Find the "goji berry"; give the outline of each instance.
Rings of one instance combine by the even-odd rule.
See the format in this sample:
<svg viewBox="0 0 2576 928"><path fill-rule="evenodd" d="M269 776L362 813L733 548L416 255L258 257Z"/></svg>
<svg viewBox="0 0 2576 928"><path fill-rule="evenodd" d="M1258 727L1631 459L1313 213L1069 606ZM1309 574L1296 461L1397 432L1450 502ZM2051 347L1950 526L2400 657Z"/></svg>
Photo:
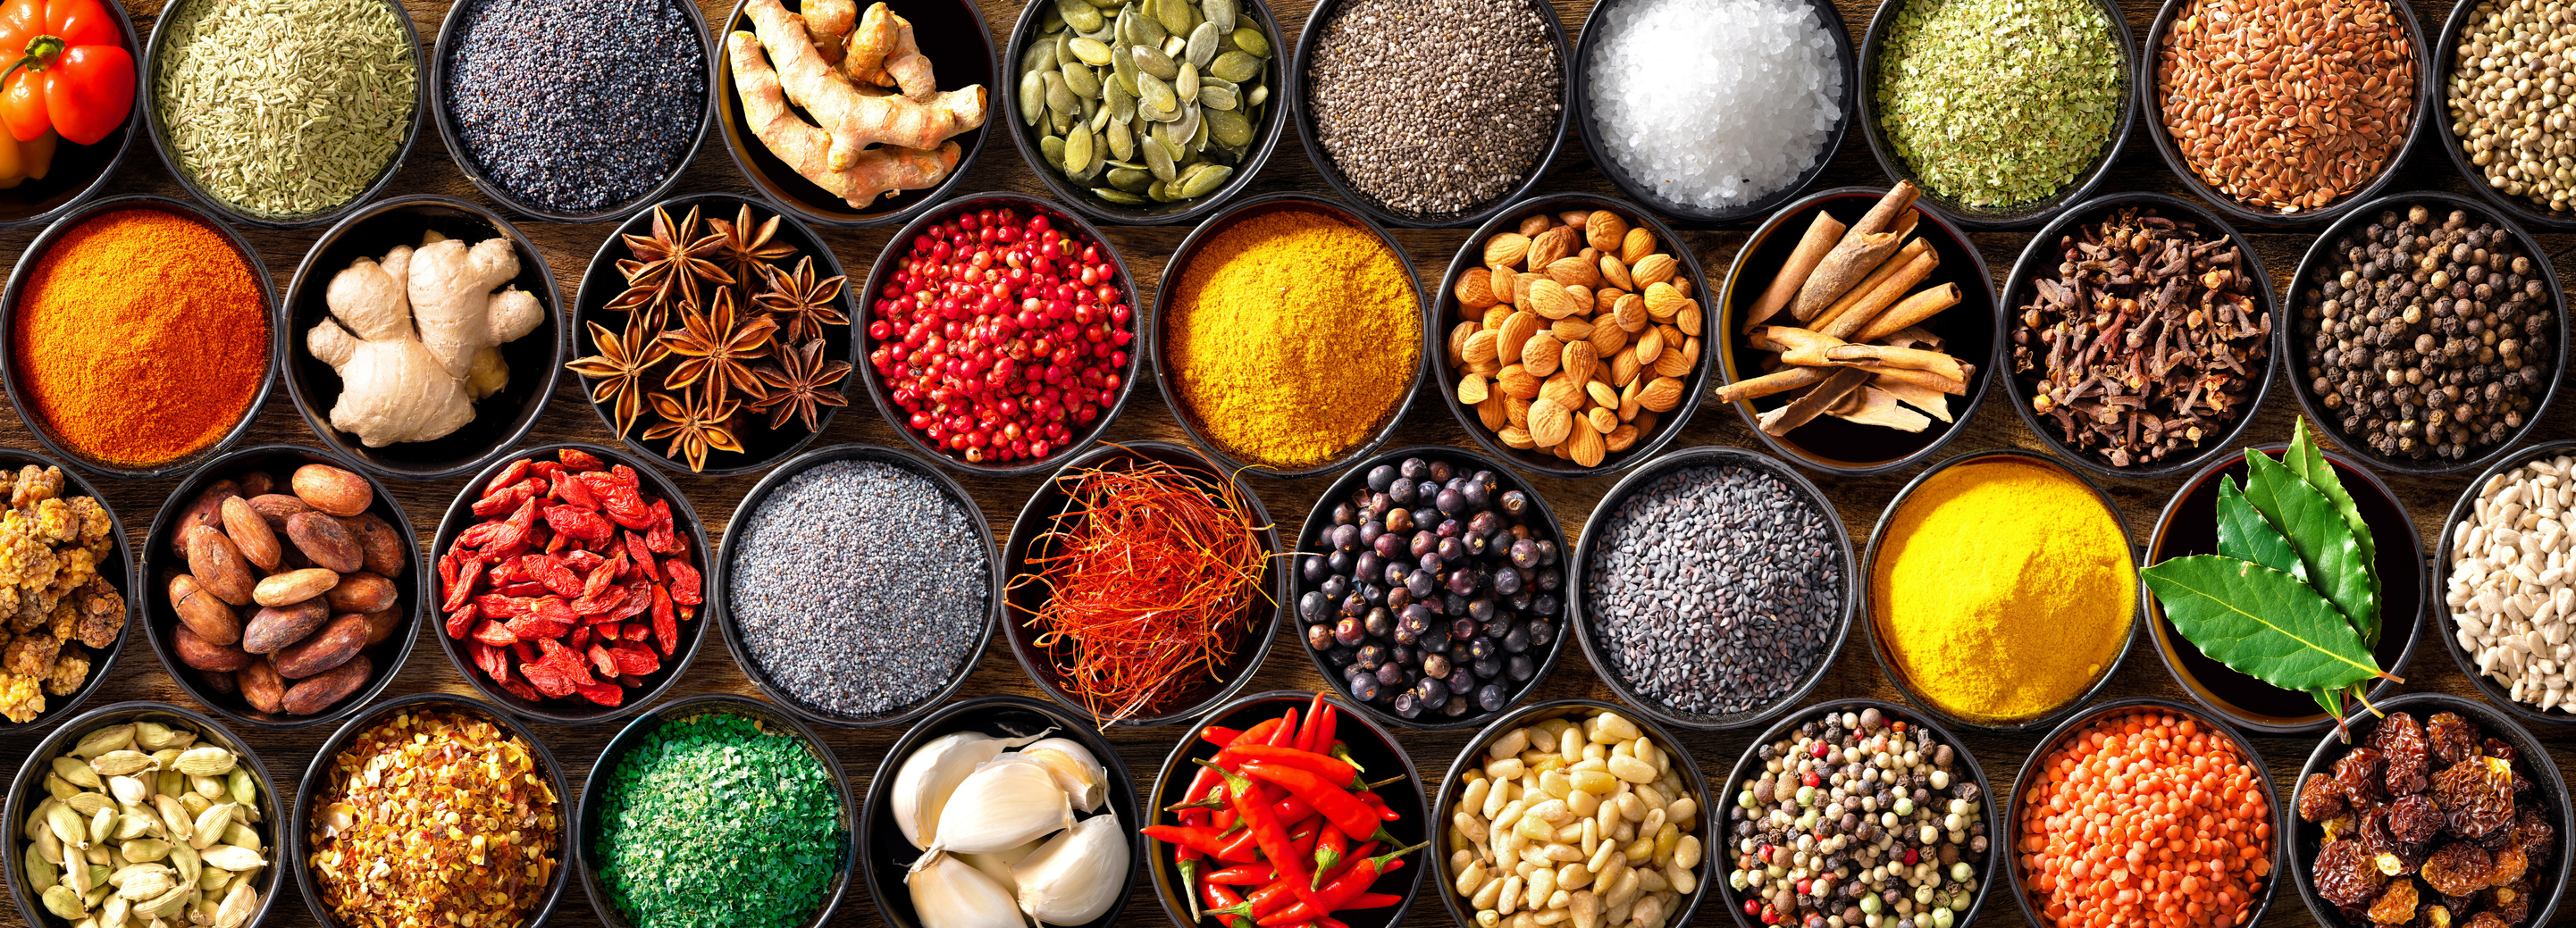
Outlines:
<svg viewBox="0 0 2576 928"><path fill-rule="evenodd" d="M487 498L499 491L520 482L530 471L530 460L525 458L514 461L505 467L501 472L485 485L482 495Z"/></svg>
<svg viewBox="0 0 2576 928"><path fill-rule="evenodd" d="M559 458L564 469L574 472L596 471L602 469L604 465L596 456L578 449L566 448L559 451Z"/></svg>

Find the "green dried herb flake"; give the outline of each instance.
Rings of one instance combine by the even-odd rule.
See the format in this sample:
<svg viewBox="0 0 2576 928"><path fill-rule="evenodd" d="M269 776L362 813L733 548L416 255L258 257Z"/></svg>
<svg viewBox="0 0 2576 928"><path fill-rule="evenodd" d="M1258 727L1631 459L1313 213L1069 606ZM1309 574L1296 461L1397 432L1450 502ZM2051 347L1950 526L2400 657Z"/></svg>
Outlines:
<svg viewBox="0 0 2576 928"><path fill-rule="evenodd" d="M620 759L607 787L595 849L613 902L639 928L786 928L812 916L850 849L834 783L798 737L762 731L752 720L728 714L712 714L666 723Z"/></svg>
<svg viewBox="0 0 2576 928"><path fill-rule="evenodd" d="M1881 128L1892 148L1931 193L1974 207L2003 208L2044 199L2062 190L2106 154L2127 90L2123 55L2100 7L2088 0L1906 0L1879 56L1874 95Z"/></svg>

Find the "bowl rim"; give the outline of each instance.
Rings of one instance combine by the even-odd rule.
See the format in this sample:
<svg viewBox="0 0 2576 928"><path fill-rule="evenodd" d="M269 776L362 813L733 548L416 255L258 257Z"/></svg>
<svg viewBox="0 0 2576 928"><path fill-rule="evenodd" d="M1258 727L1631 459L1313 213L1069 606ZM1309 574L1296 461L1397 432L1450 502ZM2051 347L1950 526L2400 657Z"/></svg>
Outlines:
<svg viewBox="0 0 2576 928"><path fill-rule="evenodd" d="M2390 152L2388 163L2373 180L2322 208L2295 213L2270 213L2254 210L2205 183L2183 159L2162 122L2161 109L2153 103L2157 63L2169 25L2192 0L2163 0L2134 60L2132 104L2169 173L2199 201L2232 218L2234 222L2279 229L2285 227L2311 227L2362 212L2388 190L2407 160L2407 154L2420 146L2427 121L2436 120L2436 82L2431 79L2438 67L2421 24L2409 3L2395 0L2388 4L2407 28L2416 65L2416 99L2407 133Z"/></svg>
<svg viewBox="0 0 2576 928"><path fill-rule="evenodd" d="M2451 163L2472 190L2498 212L2512 216L2527 227L2560 232L2576 230L2576 211L2550 211L2541 209L2526 198L2508 195L2492 186L2466 155L2464 144L2448 116L2448 87L2457 67L2457 49L2476 10L2485 4L2477 2L2455 3L2440 31L2437 48L2428 50L2433 85L2441 89L2427 111L2434 117L2434 143L2444 149Z"/></svg>
<svg viewBox="0 0 2576 928"><path fill-rule="evenodd" d="M2386 458L2361 443L2349 441L2320 404L2298 368L2290 368L2286 379L2302 413L2345 455L2376 470L2420 477L2447 476L2486 467L2532 437L2564 384L2569 363L2568 298L2548 250L2512 217L2470 198L2441 191L2404 191L2371 200L2341 215L2310 243L2296 268L2278 318L2295 319L2304 302L2300 294L2309 288L2304 282L2323 269L2337 240L2379 211L2417 205L2443 205L2489 221L2513 236L2516 243L2532 258L2538 277L2550 293L2548 307L2558 321L2549 342L2554 350L2549 379L2534 410L2523 425L2472 457L2428 466ZM2296 346L2295 324L2274 326L2274 352L2284 365L2308 363L2288 360Z"/></svg>
<svg viewBox="0 0 2576 928"><path fill-rule="evenodd" d="M1175 225L1196 222L1225 208L1230 201L1245 193L1270 160L1289 124L1289 102L1284 87L1275 87L1247 158L1218 189L1191 201L1135 207L1102 202L1046 166L1042 153L1029 137L1033 128L1018 121L1019 91L1016 76L1002 77L1004 65L1015 71L1044 12L1056 7L1047 0L1030 0L1013 23L1003 58L995 66L998 99L992 108L1026 164L1052 197L1089 221L1127 225ZM1291 79L1289 64L1281 53L1287 48L1277 15L1266 0L1238 0L1239 13L1253 16L1271 44L1273 54L1266 59L1266 67L1277 70L1280 84ZM1162 212L1158 208L1176 205L1183 208Z"/></svg>
<svg viewBox="0 0 2576 928"><path fill-rule="evenodd" d="M385 194L414 151L424 130L425 110L431 102L430 63L425 61L421 36L407 9L398 0L384 0L402 30L414 67L413 109L399 146L371 183L344 203L316 212L292 216L270 216L244 210L199 185L182 166L171 146L170 131L160 116L158 82L152 77L168 36L171 10L187 0L174 0L156 14L148 42L137 59L139 83L134 106L141 111L145 130L170 175L188 195L230 223L268 230L293 230L336 224ZM115 12L120 21L126 19L127 13L121 8Z"/></svg>
<svg viewBox="0 0 2576 928"><path fill-rule="evenodd" d="M723 621L723 605L705 592L715 550L708 542L703 520L669 477L650 467L634 467L628 454L594 443L567 440L517 448L468 479L445 509L430 547L432 563L449 551L457 536L479 520L470 509L481 497L483 488L513 463L567 450L583 451L597 458L604 466L627 465L672 507L674 529L689 545L700 570L703 602L694 619L681 623L679 652L662 656L661 682L627 691L616 707L591 706L596 712L564 712L544 707L551 703L581 701L577 695L522 707L520 698L501 690L463 653L459 638L449 637L442 626L429 629L454 670L484 703L525 719L566 727L590 725L635 714L669 692L703 649L708 624ZM424 617L438 600L438 582L426 572L421 581Z"/></svg>
<svg viewBox="0 0 2576 928"><path fill-rule="evenodd" d="M1598 671L1599 678L1624 703L1666 725L1692 731L1728 731L1764 725L1789 714L1821 685L1848 643L1865 593L1859 578L1859 560L1848 529L1820 487L1786 463L1754 449L1722 445L1687 447L1628 474L1604 493L1588 515L1581 539L1571 556L1568 608L1587 661ZM1666 474L1689 467L1733 465L1780 479L1816 511L1829 528L1843 578L1842 603L1831 618L1831 638L1817 654L1817 663L1789 691L1759 708L1726 714L1685 713L1665 706L1639 692L1605 660L1607 644L1595 640L1588 601L1588 575L1597 554L1597 543L1633 496Z"/></svg>
<svg viewBox="0 0 2576 928"><path fill-rule="evenodd" d="M1241 199L1191 230L1172 251L1158 279L1159 285L1138 341L1143 353L1151 354L1150 367L1165 406L1192 446L1228 471L1281 480L1318 476L1340 470L1373 454L1391 439L1422 394L1438 344L1431 301L1409 254L1385 227L1342 202L1318 194L1296 191L1274 191ZM1205 433L1176 389L1163 342L1174 301L1199 250L1206 243L1253 212L1260 209L1303 210L1351 223L1374 235L1387 248L1412 287L1413 301L1422 332L1413 377L1369 437L1328 461L1305 467L1281 468L1238 457Z"/></svg>
<svg viewBox="0 0 2576 928"><path fill-rule="evenodd" d="M920 456L957 471L982 476L1013 477L1053 472L1097 445L1110 426L1130 406L1140 376L1150 369L1142 343L1153 304L1136 281L1125 258L1095 224L1080 214L1050 200L1017 192L993 190L957 196L913 217L880 250L865 279L866 291L854 294L859 314L852 317L852 363L878 413L904 445ZM1051 222L1068 221L1108 259L1127 298L1131 314L1127 372L1112 403L1071 441L1042 458L1005 465L970 463L928 445L909 425L909 416L898 416L883 378L872 361L874 339L861 322L874 315L877 297L893 272L902 265L909 246L923 231L957 215L985 207L1026 209L1045 215Z"/></svg>
<svg viewBox="0 0 2576 928"><path fill-rule="evenodd" d="M382 476L411 480L442 479L481 470L527 437L542 416L566 363L564 331L552 339L551 362L541 375L542 381L518 419L491 447L461 464L442 468L416 469L394 466L355 449L330 423L317 398L308 396L299 379L285 372L295 348L296 335L292 328L298 298L310 286L327 285L326 269L317 266L325 251L360 231L362 225L376 218L421 207L446 208L491 223L496 232L512 241L525 272L531 268L545 283L545 313L559 330L568 330L557 282L541 251L512 223L492 211L468 201L436 194L405 194L376 200L346 215L319 236L296 265L289 283L276 303L272 327L275 344L271 351L280 361L280 379L297 410L319 442L358 462L362 467Z"/></svg>
<svg viewBox="0 0 2576 928"><path fill-rule="evenodd" d="M136 603L146 639L173 684L212 715L253 730L273 732L301 729L334 723L362 710L393 683L415 648L420 622L430 607L430 571L421 560L413 521L382 479L327 449L284 443L269 443L234 450L204 463L181 478L153 518L141 549L132 556ZM405 569L411 578L387 578L412 597L414 604L393 636L375 646L394 645L390 658L370 675L372 679L326 711L312 715L266 719L243 713L210 698L161 631L158 619L148 607L152 589L147 585L158 550L168 550L169 534L190 503L215 479L226 479L226 471L260 457L301 456L306 464L322 464L347 470L368 481L375 497L367 512L386 518L380 509L390 511L389 524L407 542ZM170 617L173 637L178 620Z"/></svg>
<svg viewBox="0 0 2576 928"><path fill-rule="evenodd" d="M812 727L771 703L734 693L712 692L685 696L660 703L626 721L604 745L584 776L584 787L568 825L574 840L573 868L578 870L583 892L598 920L608 928L636 928L635 924L607 895L592 839L598 830L594 823L603 806L610 783L591 788L604 769L613 779L612 758L620 762L642 739L669 723L719 713L766 723L772 715L790 727L786 733L798 738L830 779L845 818L844 829L855 827L858 820L858 796L848 775L831 748ZM818 910L797 925L801 928L817 928L827 923L850 895L856 848L845 846L838 877ZM843 830L844 841L850 841L851 832Z"/></svg>
<svg viewBox="0 0 2576 928"><path fill-rule="evenodd" d="M122 518L86 475L51 456L38 451L0 446L0 468L5 468L14 457L16 465L57 468L66 478L65 495L86 495L93 499L108 517L118 557L124 560L125 568L110 579L125 600L124 621L115 641L107 648L97 650L89 674L81 686L64 697L47 696L48 709L25 723L12 723L0 718L0 736L23 735L66 718L80 718L79 708L98 692L131 642L134 628L143 621L141 608L139 559L135 555Z"/></svg>
<svg viewBox="0 0 2576 928"><path fill-rule="evenodd" d="M690 141L667 175L640 195L596 211L575 213L540 208L507 191L490 177L465 149L448 102L449 52L470 11L483 0L460 0L449 5L429 56L427 100L442 142L457 170L474 188L502 208L539 221L574 224L608 221L670 198L703 148L710 124L715 121L718 69L721 58L709 34L709 25L695 1L671 0L670 5L681 9L691 25L690 34L698 43L702 57L702 99L696 126L689 133Z"/></svg>
<svg viewBox="0 0 2576 928"><path fill-rule="evenodd" d="M45 256L66 236L93 218L128 209L151 209L193 220L215 231L231 244L260 291L262 321L274 320L279 298L267 266L256 249L236 228L194 205L171 197L149 194L125 194L92 200L64 212L33 239L17 260L0 295L0 333L14 333L18 311ZM50 456L90 474L122 480L145 480L179 476L223 455L249 433L278 382L281 365L271 338L262 340L270 349L259 384L241 418L213 443L167 462L137 469L95 462L63 445L27 406L14 350L0 359L0 392L6 392L11 407Z"/></svg>
<svg viewBox="0 0 2576 928"><path fill-rule="evenodd" d="M2120 529L2123 543L2121 550L2131 570L2134 602L2122 643L2096 679L2066 703L2025 719L2002 723L1982 722L1953 715L1917 692L1915 686L1901 673L1879 629L1873 602L1860 613L1870 627L1871 653L1885 676L1903 696L1906 704L1951 728L1990 734L2019 735L2054 727L2067 718L2084 712L2103 692L2136 647L2148 616L2143 612L2148 592L2134 562L2138 546L2125 516L2095 478L2050 456L2028 449L1998 447L1962 453L1922 471L1896 493L1875 522L1859 566L1868 579L1859 581L1864 599L1872 596L1877 561L1904 504L1936 475L1963 464L2009 458L2060 471L2080 482Z"/></svg>
<svg viewBox="0 0 2576 928"><path fill-rule="evenodd" d="M738 667L761 694L804 722L838 728L876 728L908 724L940 708L962 689L980 663L1002 614L1005 593L1003 569L988 519L970 492L949 473L901 450L875 444L845 443L809 450L771 469L734 507L717 554L717 563L708 570L709 598L722 618L720 629L727 650ZM838 715L808 705L775 682L750 653L733 606L733 565L744 530L736 524L747 525L773 493L794 477L817 466L842 461L872 461L894 465L929 479L971 518L987 564L987 604L972 647L950 678L931 697L879 717L859 718Z"/></svg>
<svg viewBox="0 0 2576 928"><path fill-rule="evenodd" d="M16 220L0 221L0 229L15 229L45 226L83 206L107 190L130 154L136 138L148 134L142 123L143 97L149 87L145 37L135 29L130 15L121 3L108 6L110 15L117 21L127 48L133 57L137 84L136 98L120 128L124 136L108 153L97 175L58 206Z"/></svg>
<svg viewBox="0 0 2576 928"><path fill-rule="evenodd" d="M1703 349L1704 358L1714 353L1712 376L1723 376L1722 384L1737 383L1734 358L1737 338L1731 334L1737 314L1733 306L1738 285L1746 282L1753 253L1802 213L1821 211L1829 200L1850 197L1883 198L1889 187L1845 186L1809 193L1774 212L1746 238L1728 267L1706 315L1716 323L1714 343ZM1985 290L1985 300L1963 300L1958 308L1981 306L1990 315L1994 333L1987 346L1987 361L1971 379L1966 405L1953 413L1955 420L1972 420L1990 393L1997 376L1995 361L2006 357L2006 325L1988 264L1973 239L1941 214L1922 209L1923 220L1948 237L1971 260L1961 276L1963 290L1972 284ZM1888 461L1855 465L1798 452L1783 436L1774 436L1763 430L1749 400L1723 404L1733 408L1744 427L1774 456L1798 466L1839 477L1869 477L1901 470L1937 456L1963 433L1957 422L1943 424L1943 434L1918 450Z"/></svg>
<svg viewBox="0 0 2576 928"><path fill-rule="evenodd" d="M1288 552L1289 610L1307 587L1293 564L1309 554L1306 543L1331 525L1331 504L1364 484L1369 471L1378 466L1396 464L1407 458L1439 456L1494 472L1511 489L1524 491L1561 550L1561 568L1572 583L1579 567L1556 515L1540 489L1501 462L1468 449L1447 445L1418 444L1385 451L1355 463L1332 482L1309 510ZM1380 725L1415 731L1455 731L1479 727L1511 710L1534 695L1562 657L1572 630L1561 629L1536 662L1536 671L1530 679L1516 684L1503 709L1481 710L1453 719L1406 719L1374 704L1353 698L1340 671L1328 665L1324 655L1307 645L1298 634L1290 635L1329 688L1331 695L1367 713ZM1567 606L1563 621L1572 622L1571 596L1566 596Z"/></svg>
<svg viewBox="0 0 2576 928"><path fill-rule="evenodd" d="M2496 461L2465 486L2448 511L2439 534L2427 589L2446 588L2453 572L2460 529L2472 513L2484 488L2491 482L2520 467L2558 455L2576 453L2576 439L2558 439L2529 446ZM2487 700L2522 722L2551 726L2576 726L2576 713L2566 708L2546 710L2511 697L2508 690L2477 669L2477 660L2457 641L2457 618L2447 607L2434 609L2428 598L2425 621L2444 643L2457 669Z"/></svg>
<svg viewBox="0 0 2576 928"><path fill-rule="evenodd" d="M1194 447L1158 440L1100 444L1067 462L1033 492L1014 520L1008 540L1001 546L1005 578L1016 578L1024 572L1017 553L1033 543L1037 526L1057 513L1042 508L1062 478L1079 468L1121 457L1152 458L1156 455L1176 456L1210 475L1227 475L1253 517L1266 525L1255 536L1266 541L1268 568L1273 574L1263 592L1275 602L1265 611L1258 602L1251 604L1247 639L1251 654L1241 670L1209 696L1194 703L1153 714L1140 714L1109 723L1118 727L1156 727L1185 721L1205 714L1210 706L1225 704L1247 687L1270 655L1288 606L1289 571L1275 555L1284 550L1273 519L1242 474L1223 467ZM999 621L1012 654L1031 683L1068 712L1088 716L1092 711L1068 695L1052 680L1052 673L1032 662L1022 647L1022 624L1010 620L1014 607L1004 598Z"/></svg>
<svg viewBox="0 0 2576 928"><path fill-rule="evenodd" d="M2187 639L2178 642L2165 631L2170 621L2151 594L2141 605L2156 653L2178 686L2202 712L2223 718L2235 727L2264 736L2306 737L2331 729L2336 720L2320 712L2314 722L2283 724L2255 720L2250 714L2219 699L2189 674L2178 658L2179 648L2193 646ZM2242 458L2223 458L2211 461L2183 481L2159 511L2138 562L2141 572L2162 549L2167 532L2189 497L2208 480L2223 479L2222 473L2237 464ZM2424 552L2407 509L2389 486L2357 461L2342 454L2319 451L2327 461L2341 463L2392 506L2405 530L2401 533L2412 550L2408 564L2425 564ZM2392 676L2401 675L2420 650L2438 587L2419 566L2419 581L2425 594L2407 628L2407 640L2396 663L2385 671ZM2391 679L2374 680L2369 694L2374 702L2390 697L2401 683ZM2287 443L2273 442L2245 449L2270 453L2286 451ZM2394 629L2383 613L2383 635Z"/></svg>

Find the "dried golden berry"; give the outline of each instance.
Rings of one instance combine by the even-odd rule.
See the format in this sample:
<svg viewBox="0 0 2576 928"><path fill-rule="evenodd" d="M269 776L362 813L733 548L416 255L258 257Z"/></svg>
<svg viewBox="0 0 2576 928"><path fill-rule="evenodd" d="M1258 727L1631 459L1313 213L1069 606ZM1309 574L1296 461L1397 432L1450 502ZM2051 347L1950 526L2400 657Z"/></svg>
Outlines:
<svg viewBox="0 0 2576 928"><path fill-rule="evenodd" d="M2368 910L2368 916L2373 923L2384 925L2406 925L2415 918L2419 904L2418 891L2414 880L2399 880L2390 883Z"/></svg>
<svg viewBox="0 0 2576 928"><path fill-rule="evenodd" d="M2297 813L2304 822L2322 822L2344 814L2349 806L2329 775L2322 773L2312 773L2304 780L2297 795Z"/></svg>
<svg viewBox="0 0 2576 928"><path fill-rule="evenodd" d="M2467 896L2488 887L2494 870L2493 861L2486 851L2467 842L2456 842L2436 849L2426 860L2419 874L2436 891L2451 896Z"/></svg>
<svg viewBox="0 0 2576 928"><path fill-rule="evenodd" d="M2330 841L2322 846L2313 869L2318 895L2340 906L2360 906L2373 900L2386 878L2370 864L2360 844L2355 841Z"/></svg>

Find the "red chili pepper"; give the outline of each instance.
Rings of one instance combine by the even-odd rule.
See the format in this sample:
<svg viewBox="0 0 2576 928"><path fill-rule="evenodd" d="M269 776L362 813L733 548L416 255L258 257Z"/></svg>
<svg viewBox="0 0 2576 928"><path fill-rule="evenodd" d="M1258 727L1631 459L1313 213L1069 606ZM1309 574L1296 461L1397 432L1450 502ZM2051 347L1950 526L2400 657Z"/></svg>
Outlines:
<svg viewBox="0 0 2576 928"><path fill-rule="evenodd" d="M1223 860L1249 861L1256 858L1249 856L1236 856L1229 849L1231 842L1224 838L1214 828L1194 826L1152 825L1140 830L1144 835Z"/></svg>
<svg viewBox="0 0 2576 928"><path fill-rule="evenodd" d="M1281 719L1270 719L1259 723L1244 731L1234 733L1231 739L1219 743L1220 749L1238 744L1262 744L1279 726ZM1185 802L1168 810L1179 811L1194 807L1190 804L1207 797L1219 780L1212 771L1202 769L1194 777L1185 795ZM1181 811L1184 824L1198 824L1206 820L1207 816ZM1212 727L1203 730L1201 737L1210 740L1213 733L1232 730ZM1220 807L1219 802L1206 807L1211 808Z"/></svg>
<svg viewBox="0 0 2576 928"><path fill-rule="evenodd" d="M1327 702L1320 710L1321 720L1315 724L1315 732L1302 747L1309 752L1324 753L1328 747L1337 744L1336 738L1339 714L1337 707Z"/></svg>
<svg viewBox="0 0 2576 928"><path fill-rule="evenodd" d="M1353 902L1368 894L1367 890L1379 876L1401 868L1403 861L1396 859L1427 846L1425 842L1401 848L1376 857L1361 860L1348 871L1335 879L1314 898L1302 900L1299 904L1261 918L1258 923L1264 928L1298 924L1351 907Z"/></svg>
<svg viewBox="0 0 2576 928"><path fill-rule="evenodd" d="M1242 764L1245 775L1274 783L1311 805L1343 832L1355 838L1364 837L1374 840L1395 840L1386 833L1376 810L1350 793L1310 771L1274 763L1254 761Z"/></svg>
<svg viewBox="0 0 2576 928"><path fill-rule="evenodd" d="M1318 894L1309 884L1309 876L1305 871L1303 856L1293 849L1288 835L1281 824L1271 814L1266 802L1260 800L1255 785L1251 780L1220 768L1204 760L1193 761L1218 771L1225 780L1236 814L1248 827L1266 857L1300 899L1312 900Z"/></svg>
<svg viewBox="0 0 2576 928"><path fill-rule="evenodd" d="M1312 885L1320 888L1327 872L1331 871L1341 860L1348 848L1349 837L1337 827L1324 829L1319 838L1315 854L1315 870Z"/></svg>
<svg viewBox="0 0 2576 928"><path fill-rule="evenodd" d="M1206 914L1221 916L1251 916L1256 918L1276 912L1300 902L1290 879L1282 878L1243 896L1240 902L1226 908L1208 910Z"/></svg>
<svg viewBox="0 0 2576 928"><path fill-rule="evenodd" d="M1221 748L1230 745L1243 735L1243 731L1219 726L1206 726L1201 731L1199 737L1204 740Z"/></svg>
<svg viewBox="0 0 2576 928"><path fill-rule="evenodd" d="M1199 897L1194 897L1194 908L1198 899L1203 898L1209 909L1214 909L1241 906L1245 903L1244 897L1223 885L1211 883L1205 885ZM1225 916L1220 921L1232 928L1252 928L1250 919L1240 916ZM1198 918L1205 918L1202 913Z"/></svg>
<svg viewBox="0 0 2576 928"><path fill-rule="evenodd" d="M1208 874L1205 878L1211 882L1233 885L1261 885L1273 882L1277 879L1276 869L1265 863L1253 863L1234 866Z"/></svg>
<svg viewBox="0 0 2576 928"><path fill-rule="evenodd" d="M1228 860L1254 861L1261 859L1261 851L1255 834L1248 828L1231 828L1221 833L1229 842L1227 846ZM1313 830L1321 825L1321 820L1310 817L1291 821L1283 827L1293 841L1312 837Z"/></svg>
<svg viewBox="0 0 2576 928"><path fill-rule="evenodd" d="M1228 747L1216 755L1217 764L1238 767L1243 763L1256 761L1293 767L1314 773L1331 783L1346 784L1343 789L1357 789L1362 782L1355 769L1343 761L1321 754L1299 749L1258 745Z"/></svg>
<svg viewBox="0 0 2576 928"><path fill-rule="evenodd" d="M1311 923L1317 928L1349 928L1348 924L1327 916L1320 916Z"/></svg>
<svg viewBox="0 0 2576 928"><path fill-rule="evenodd" d="M1290 746L1303 750L1311 750L1311 746L1315 744L1314 736L1325 705L1323 691L1317 691L1311 698L1306 710L1306 722Z"/></svg>
<svg viewBox="0 0 2576 928"><path fill-rule="evenodd" d="M1185 846L1175 845L1174 851L1176 868L1183 884L1182 893L1189 902L1193 922L1200 919L1199 897L1196 889L1199 854Z"/></svg>

